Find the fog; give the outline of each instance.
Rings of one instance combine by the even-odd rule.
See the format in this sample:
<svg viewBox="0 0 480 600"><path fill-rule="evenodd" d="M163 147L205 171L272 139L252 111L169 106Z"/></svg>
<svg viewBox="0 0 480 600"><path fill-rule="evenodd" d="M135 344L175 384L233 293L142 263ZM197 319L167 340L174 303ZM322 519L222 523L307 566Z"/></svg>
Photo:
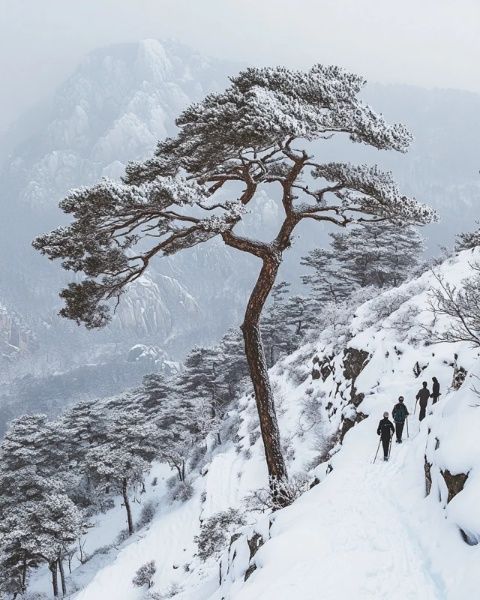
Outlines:
<svg viewBox="0 0 480 600"><path fill-rule="evenodd" d="M282 0L229 0L204 0L197 2L181 0L32 0L0 0L0 78L3 90L0 115L0 132L21 115L22 111L50 93L90 50L113 43L150 38L174 38L208 55L256 64L284 64L304 67L316 62L340 64L379 82L397 82L480 91L480 79L477 74L480 51L478 28L480 21L480 4L475 0L406 0L402 3L380 0L300 0L294 2Z"/></svg>

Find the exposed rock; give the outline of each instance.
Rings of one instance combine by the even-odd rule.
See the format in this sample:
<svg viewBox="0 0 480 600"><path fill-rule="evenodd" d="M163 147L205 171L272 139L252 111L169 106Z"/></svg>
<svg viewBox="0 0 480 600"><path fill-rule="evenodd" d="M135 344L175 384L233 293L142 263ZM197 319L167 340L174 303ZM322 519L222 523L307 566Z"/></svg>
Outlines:
<svg viewBox="0 0 480 600"><path fill-rule="evenodd" d="M424 460L425 482L426 495L430 495L432 485L431 468L432 465L427 461L427 457L425 455Z"/></svg>
<svg viewBox="0 0 480 600"><path fill-rule="evenodd" d="M344 357L343 361L344 367L343 376L347 379L351 379L353 384L368 362L369 357L369 353L363 350L359 350L354 348L347 348L344 352Z"/></svg>
<svg viewBox="0 0 480 600"><path fill-rule="evenodd" d="M251 562L258 550L264 543L263 536L255 532L251 538L247 539L248 546L250 551L250 563L245 573L244 580L245 582L249 578L251 574L255 571L257 567L255 562Z"/></svg>
<svg viewBox="0 0 480 600"><path fill-rule="evenodd" d="M357 393L357 389L355 385L356 380L367 364L370 356L369 353L363 350L359 350L354 348L347 348L344 352L343 364L344 364L343 376L347 379L351 380L350 401L356 407L364 400L364 393Z"/></svg>
<svg viewBox="0 0 480 600"><path fill-rule="evenodd" d="M452 382L451 387L455 390L460 389L465 380L467 375L467 371L461 366L459 367L455 361L454 368L454 373Z"/></svg>
<svg viewBox="0 0 480 600"><path fill-rule="evenodd" d="M340 434L340 442L342 443L345 436L351 428L352 428L358 423L365 419L367 416L361 412L356 412L355 417L353 418L346 418L343 420L342 427Z"/></svg>
<svg viewBox="0 0 480 600"><path fill-rule="evenodd" d="M250 576L257 568L256 564L254 563L252 563L245 572L244 581L248 581L247 580Z"/></svg>
<svg viewBox="0 0 480 600"><path fill-rule="evenodd" d="M447 503L449 503L456 495L462 491L466 482L468 478L468 474L461 473L454 475L447 470L441 472L447 486L448 492L448 496Z"/></svg>

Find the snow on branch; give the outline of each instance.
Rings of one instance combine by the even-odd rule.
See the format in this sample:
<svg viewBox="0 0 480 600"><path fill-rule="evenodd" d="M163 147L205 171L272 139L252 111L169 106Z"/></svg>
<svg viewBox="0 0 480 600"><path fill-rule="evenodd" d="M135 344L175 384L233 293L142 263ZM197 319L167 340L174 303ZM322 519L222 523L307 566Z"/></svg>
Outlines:
<svg viewBox="0 0 480 600"><path fill-rule="evenodd" d="M342 209L346 211L360 212L366 214L395 221L424 224L436 219L435 211L426 205L418 203L415 199L407 197L401 194L391 172L381 171L377 166L361 165L334 162L315 166L312 172L312 176L334 183L334 187L321 190L322 196L324 191L333 191L340 200Z"/></svg>

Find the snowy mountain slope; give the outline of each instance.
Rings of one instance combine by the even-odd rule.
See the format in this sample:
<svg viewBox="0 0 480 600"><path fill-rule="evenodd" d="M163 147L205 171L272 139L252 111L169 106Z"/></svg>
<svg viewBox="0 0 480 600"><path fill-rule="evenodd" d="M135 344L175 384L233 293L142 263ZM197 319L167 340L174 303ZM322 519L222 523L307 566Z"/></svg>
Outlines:
<svg viewBox="0 0 480 600"><path fill-rule="evenodd" d="M229 441L214 449L198 475L191 473L194 495L188 502L171 504L161 490L157 497L161 507L153 522L123 546L75 597L79 600L139 600L148 596L130 583L137 569L148 560L155 560L157 568L153 590L162 595L175 588L177 600L276 599L413 598L458 600L476 597L480 581L477 568L480 535L478 430L480 423L479 401L471 389L477 375L479 351L463 343L430 345L424 328L438 332L451 325L444 318L433 322L428 307L429 289L439 283L429 271L422 277L367 301L355 311L321 331L314 340L280 362L271 370L284 446L291 475L307 471L310 482L316 484L289 507L268 516L247 511L248 523L224 550L203 563L195 555L194 535L198 533L201 520L231 508L245 508L245 498L252 490L266 486L266 471L253 400L249 393L239 400L238 416L232 411L222 436ZM376 428L383 411L390 411L401 393L409 410L409 436L401 446L394 445L389 463L373 460L378 442ZM450 284L460 284L480 255L479 249L458 254L436 269ZM420 425L415 412L415 395L423 380L430 381L433 375L440 380L442 396ZM461 367L467 372L465 382L451 386ZM82 583L74 570L72 582Z"/></svg>

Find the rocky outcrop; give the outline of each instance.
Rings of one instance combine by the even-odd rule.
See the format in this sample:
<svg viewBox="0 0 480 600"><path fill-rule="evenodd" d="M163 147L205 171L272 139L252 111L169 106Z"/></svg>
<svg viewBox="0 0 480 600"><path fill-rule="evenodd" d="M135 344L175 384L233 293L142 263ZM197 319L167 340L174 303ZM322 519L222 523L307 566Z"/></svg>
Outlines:
<svg viewBox="0 0 480 600"><path fill-rule="evenodd" d="M468 474L461 473L453 475L448 469L441 471L441 473L448 489L448 493L447 504L459 493L463 490L466 482L468 478Z"/></svg>
<svg viewBox="0 0 480 600"><path fill-rule="evenodd" d="M260 547L264 544L263 536L256 532L254 532L253 536L247 539L247 543L250 551L249 565L245 573L244 580L245 581L249 578L252 573L256 570L257 566L252 560Z"/></svg>
<svg viewBox="0 0 480 600"><path fill-rule="evenodd" d="M343 419L342 426L340 432L340 442L343 443L344 438L347 433L358 423L368 417L361 412L355 412L355 417L348 417Z"/></svg>
<svg viewBox="0 0 480 600"><path fill-rule="evenodd" d="M430 494L432 486L432 478L431 469L432 465L428 462L426 455L424 458L425 486L425 489L427 497Z"/></svg>
<svg viewBox="0 0 480 600"><path fill-rule="evenodd" d="M348 348L344 351L343 366L344 366L343 375L346 379L351 380L350 398L350 402L356 407L364 400L364 393L358 393L355 383L358 377L368 363L370 357L369 353L363 350L359 350L354 348Z"/></svg>

